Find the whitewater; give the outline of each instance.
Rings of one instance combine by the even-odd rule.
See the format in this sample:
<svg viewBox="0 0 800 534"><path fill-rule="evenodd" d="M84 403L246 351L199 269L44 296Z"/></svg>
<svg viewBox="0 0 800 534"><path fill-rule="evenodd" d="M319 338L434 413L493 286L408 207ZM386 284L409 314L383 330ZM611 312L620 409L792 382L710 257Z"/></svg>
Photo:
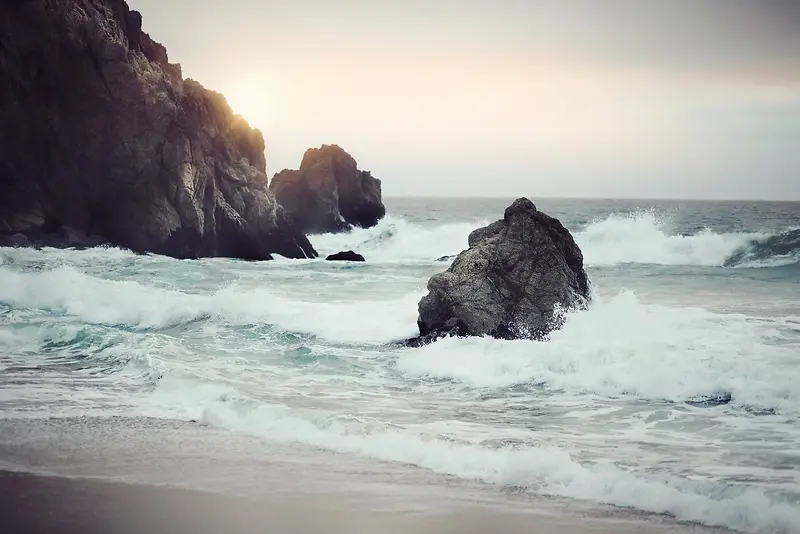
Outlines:
<svg viewBox="0 0 800 534"><path fill-rule="evenodd" d="M561 219L583 251L595 298L587 310L567 312L564 327L542 342L497 340L485 338L446 339L418 349L402 346L416 331L416 306L431 275L446 269L453 256L465 248L469 232L499 217L510 199L388 199L388 215L376 228L310 238L322 255L352 248L366 257L366 264L278 259L269 263L221 259L183 261L115 249L71 250L0 249L0 419L136 416L193 421L272 442L409 465L441 474L538 495L553 496L674 517L679 520L749 533L800 533L800 207L798 203L734 203L573 200L535 200L539 208Z"/></svg>

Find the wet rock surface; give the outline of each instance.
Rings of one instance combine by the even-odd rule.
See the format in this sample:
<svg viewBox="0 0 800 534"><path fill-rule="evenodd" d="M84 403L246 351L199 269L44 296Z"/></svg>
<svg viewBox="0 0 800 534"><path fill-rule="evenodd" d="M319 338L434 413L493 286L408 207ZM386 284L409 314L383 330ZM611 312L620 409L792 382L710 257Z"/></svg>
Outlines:
<svg viewBox="0 0 800 534"><path fill-rule="evenodd" d="M420 336L409 342L413 345L421 345L445 336L490 336L506 339L530 338L538 340L560 325L559 310L586 303L589 296L589 282L583 266L583 255L570 234L558 220L538 211L530 200L521 197L505 210L504 218L471 233L469 237L469 248L458 255L447 271L433 276L428 283L429 293L420 301L418 322Z"/></svg>

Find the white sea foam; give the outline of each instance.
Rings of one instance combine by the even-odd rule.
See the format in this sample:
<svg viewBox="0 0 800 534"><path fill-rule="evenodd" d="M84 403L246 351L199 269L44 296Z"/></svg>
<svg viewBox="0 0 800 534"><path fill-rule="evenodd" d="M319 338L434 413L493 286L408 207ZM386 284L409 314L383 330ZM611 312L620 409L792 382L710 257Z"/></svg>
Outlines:
<svg viewBox="0 0 800 534"><path fill-rule="evenodd" d="M800 264L800 250L797 250L791 253L775 255L770 257L759 259L750 259L744 258L734 266L740 268L759 268L782 267L790 265Z"/></svg>
<svg viewBox="0 0 800 534"><path fill-rule="evenodd" d="M446 339L420 349L387 349L378 345L413 335L420 290L395 299L375 301L356 291L337 301L306 301L276 293L269 276L296 264L244 265L232 261L180 262L158 257L142 257L114 249L82 252L3 249L0 270L0 303L13 309L1 319L19 323L0 329L0 346L25 358L8 363L32 363L24 352L41 350L45 339L30 335L46 324L122 325L130 338L109 347L105 338L89 346L103 351L58 349L60 338L43 357L80 355L95 387L95 371L134 357L133 365L108 375L108 398L89 398L75 409L111 410L116 395L122 407L133 401L119 387L131 386L136 395L150 395L141 410L151 415L188 418L282 442L295 443L406 463L461 477L525 487L541 493L599 501L752 532L780 534L798 532L800 513L796 505L783 502L797 494L795 472L761 458L742 468L754 482L726 484L713 469L730 467L754 439L766 455L775 455L796 435L785 427L800 411L796 370L800 364L796 317L753 317L641 302L630 292L596 300L588 311L568 314L566 326L544 343L485 339ZM640 451L635 441L604 452L604 462L588 462L577 439L574 451L548 444L495 448L493 437L513 437L526 430L525 425L503 426L477 397L489 389L492 395L519 384L545 406L563 408L584 394L613 398L626 407L651 404L639 399L681 401L729 394L734 406L709 410L730 421L732 445L719 451L727 457L711 467L689 454L670 471L634 470L613 464L629 465L627 453ZM674 264L721 265L740 247L765 240L757 234L674 236L668 224L651 215L600 220L576 235L591 266L633 262ZM369 378L354 375L339 386L296 362L252 359L246 371L208 356L226 342L209 337L199 341L172 328L164 334L149 331L201 320L247 347L248 337L236 338L236 325L269 324L280 330L313 335L320 341L364 345L358 348L314 342L329 352L370 354ZM389 217L378 228L313 239L323 253L353 248L378 263L429 262L464 249L469 231L481 224L446 225L428 229ZM466 423L415 409L443 399L434 392L441 391L491 424L497 435L462 431ZM59 411L42 408L48 394L64 405L74 396L75 371L58 375L60 389L48 393L48 381L60 371L57 365L30 394L28 409L51 414ZM688 435L702 441L707 435L673 427L662 429L673 443ZM305 400L294 407L265 403L278 400L289 389ZM295 284L318 283L313 262ZM371 419L362 415L359 391L369 392ZM563 443L586 430L565 426ZM614 440L619 434L602 434L591 439ZM625 428L631 421L620 415L615 424ZM290 386L274 377L298 377ZM712 417L694 414L710 427ZM634 244L649 240L655 243L642 249ZM233 282L209 292L220 280ZM8 388L9 400L22 390ZM682 460L680 447L668 452ZM299 408L320 405L332 411ZM105 276L130 278L124 281L106 280Z"/></svg>
<svg viewBox="0 0 800 534"><path fill-rule="evenodd" d="M433 227L426 227L408 222L400 217L387 216L377 226L367 229L355 229L350 233L310 236L312 243L322 255L351 249L363 254L369 262L378 261L434 261L440 257L457 254L467 248L467 239L471 231L486 224L486 222L468 222L445 224Z"/></svg>
<svg viewBox="0 0 800 534"><path fill-rule="evenodd" d="M500 387L529 383L544 384L550 389L578 393L589 392L611 397L627 395L656 400L680 401L730 394L734 403L766 409L777 409L800 412L800 391L793 370L800 366L800 347L774 344L781 335L775 324L741 315L714 314L701 309L642 304L632 292L624 292L606 301L596 298L588 311L570 313L562 330L552 332L548 342L505 341L488 338L451 338L405 353L397 362L397 368L408 376L452 379L477 387Z"/></svg>
<svg viewBox="0 0 800 534"><path fill-rule="evenodd" d="M670 216L651 211L640 211L628 214L615 214L590 223L573 234L584 255L587 266L610 266L622 264L641 264L707 266L714 267L727 266L730 259L742 255L733 266L750 268L783 266L800 262L800 249L772 255L759 250L769 239L779 236L758 232L716 233L707 229L691 235L675 234ZM357 228L347 233L315 235L309 237L322 256L351 249L363 254L372 263L432 262L441 257L456 255L467 247L467 239L471 231L488 223L484 221L449 223L436 226L423 226L392 215L386 217L375 227L367 229ZM0 255L0 265L17 261L45 261L51 266L67 264L81 266L90 266L97 263L132 261L135 257L140 262L169 262L173 259L157 256L136 256L128 251L112 248L97 248L75 254L75 251L54 249L1 249L7 252ZM761 252L757 257L751 257L750 250Z"/></svg>
<svg viewBox="0 0 800 534"><path fill-rule="evenodd" d="M586 264L590 266L610 266L629 263L634 264L681 265L722 267L738 253L744 253L740 267L774 267L800 262L799 251L752 260L747 254L748 249L756 248L773 235L755 232L716 233L707 229L691 235L674 234L670 217L651 211L642 211L629 214L614 214L591 223L581 230L574 232L575 240L582 249ZM368 229L356 229L349 233L312 236L312 242L323 255L344 250L353 249L365 255L370 262L394 262L433 261L443 256L455 255L466 248L469 233L488 222L455 223L426 227L408 222L401 218L388 216L375 227Z"/></svg>
<svg viewBox="0 0 800 534"><path fill-rule="evenodd" d="M674 265L722 266L738 250L755 240L766 236L758 233L736 233L720 234L705 230L693 235L675 235L670 227L670 220L653 212L646 211L627 215L612 215L604 219L591 223L583 230L575 233L575 238L583 253L587 265L603 266L630 263Z"/></svg>
<svg viewBox="0 0 800 534"><path fill-rule="evenodd" d="M167 415L197 419L208 424L251 434L279 443L298 443L345 453L353 453L387 461L395 461L418 466L440 473L497 484L524 487L539 493L594 501L672 515L680 519L752 532L782 534L797 532L800 525L800 511L788 505L772 501L762 490L751 487L709 483L624 469L607 462L578 462L566 451L557 447L544 445L539 446L494 448L483 446L478 442L454 441L413 426L402 427L316 410L292 409L283 405L259 404L242 397L235 389L177 381L165 383L163 389L154 393L158 402L168 399L172 409Z"/></svg>
<svg viewBox="0 0 800 534"><path fill-rule="evenodd" d="M89 276L70 266L62 266L51 270L23 273L4 269L0 270L0 301L18 308L34 308L54 311L78 317L86 322L98 324L125 324L147 328L166 326L196 319L206 313L203 297L143 285L133 281L112 281Z"/></svg>
<svg viewBox="0 0 800 534"><path fill-rule="evenodd" d="M40 249L28 248L0 248L0 266L5 258L5 263L43 262L52 267L66 264L75 265L82 265L105 264L123 261L136 261L140 264L149 261L177 261L169 257L154 255L138 255L128 250L112 247L97 247L79 251L71 249L62 249L46 247Z"/></svg>
<svg viewBox="0 0 800 534"><path fill-rule="evenodd" d="M213 293L188 293L144 285L134 281L114 281L92 277L67 265L50 270L34 273L22 273L0 268L0 302L19 308L35 308L63 313L93 324L120 324L143 328L161 328L206 318L215 318L235 324L271 324L288 331L314 335L336 342L383 343L412 336L415 332L416 308L421 292L411 293L397 300L379 301L306 302L279 296L263 285L231 285Z"/></svg>

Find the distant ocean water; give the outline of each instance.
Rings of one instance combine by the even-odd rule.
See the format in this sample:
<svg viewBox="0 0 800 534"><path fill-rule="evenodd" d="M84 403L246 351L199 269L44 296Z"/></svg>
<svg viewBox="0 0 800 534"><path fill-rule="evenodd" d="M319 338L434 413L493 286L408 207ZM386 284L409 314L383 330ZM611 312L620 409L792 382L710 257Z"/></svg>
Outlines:
<svg viewBox="0 0 800 534"><path fill-rule="evenodd" d="M414 465L424 469L543 495L553 495L671 515L679 519L755 533L800 533L800 203L533 199L539 208L563 221L582 249L595 296L589 310L569 313L564 327L544 342L449 338L417 350L396 343L415 334L416 306L429 277L449 265L437 259L463 251L470 231L500 217L511 199L387 199L388 216L376 228L310 238L322 255L352 248L366 257L366 265L292 260L257 263L220 259L182 261L107 248L84 251L0 249L0 418L136 415L192 420L274 441L336 451Z"/></svg>

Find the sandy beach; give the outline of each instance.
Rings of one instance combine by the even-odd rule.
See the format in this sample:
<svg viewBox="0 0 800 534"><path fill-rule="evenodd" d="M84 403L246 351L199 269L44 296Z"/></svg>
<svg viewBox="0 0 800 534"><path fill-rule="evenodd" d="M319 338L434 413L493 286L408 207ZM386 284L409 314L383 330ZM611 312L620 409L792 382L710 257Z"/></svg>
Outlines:
<svg viewBox="0 0 800 534"><path fill-rule="evenodd" d="M0 421L0 495L0 515L3 519L3 532L17 533L246 533L265 532L288 533L385 533L406 532L435 533L707 533L715 530L673 522L666 517L633 514L615 509L567 501L537 498L505 489L441 477L417 469L300 448L277 448L247 437L228 434L195 424L135 418L77 418L73 419L16 419Z"/></svg>

